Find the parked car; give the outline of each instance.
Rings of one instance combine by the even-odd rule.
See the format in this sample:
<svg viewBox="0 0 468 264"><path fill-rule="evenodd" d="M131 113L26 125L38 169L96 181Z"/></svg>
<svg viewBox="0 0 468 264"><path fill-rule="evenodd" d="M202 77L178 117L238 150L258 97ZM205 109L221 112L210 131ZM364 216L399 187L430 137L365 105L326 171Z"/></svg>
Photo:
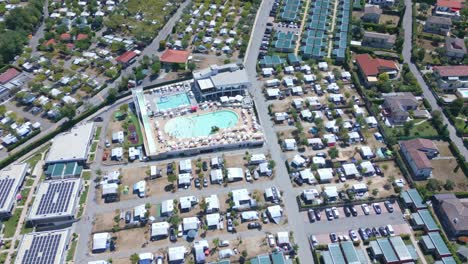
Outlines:
<svg viewBox="0 0 468 264"><path fill-rule="evenodd" d="M268 234L267 237L268 243L270 247L274 247L276 246L276 242L275 238L272 234Z"/></svg>
<svg viewBox="0 0 468 264"><path fill-rule="evenodd" d="M358 241L359 239L357 235L356 231L352 230L349 230L349 235L352 241Z"/></svg>
<svg viewBox="0 0 468 264"><path fill-rule="evenodd" d="M370 211L368 205L366 204L362 204L361 206L363 211L365 215L369 215Z"/></svg>
<svg viewBox="0 0 468 264"><path fill-rule="evenodd" d="M247 169L245 172L245 177L247 182L252 182L252 176L250 170Z"/></svg>
<svg viewBox="0 0 468 264"><path fill-rule="evenodd" d="M348 217L351 215L351 211L349 207L345 206L344 209L345 216Z"/></svg>
<svg viewBox="0 0 468 264"><path fill-rule="evenodd" d="M318 209L314 211L315 213L316 220L319 221L321 220L321 210Z"/></svg>
<svg viewBox="0 0 468 264"><path fill-rule="evenodd" d="M182 224L179 224L178 228L178 232L177 236L180 237L184 236L183 235L183 228Z"/></svg>
<svg viewBox="0 0 468 264"><path fill-rule="evenodd" d="M200 188L201 187L200 180L201 179L197 178L194 180L195 186L195 187Z"/></svg>
<svg viewBox="0 0 468 264"><path fill-rule="evenodd" d="M336 234L337 233L330 233L330 239L332 243L338 242L338 238Z"/></svg>
<svg viewBox="0 0 468 264"><path fill-rule="evenodd" d="M371 229L370 228L366 228L365 231L367 235L369 238L373 237L373 233Z"/></svg>
<svg viewBox="0 0 468 264"><path fill-rule="evenodd" d="M362 240L365 241L363 240L368 240L369 238L367 235L367 234L363 228L359 228L359 229L358 231L361 236Z"/></svg>
<svg viewBox="0 0 468 264"><path fill-rule="evenodd" d="M310 235L310 236L309 238L311 247L313 248L318 245L318 241L317 239L314 235Z"/></svg>
<svg viewBox="0 0 468 264"><path fill-rule="evenodd" d="M105 142L105 147L108 148L111 146L111 145L108 139L106 139Z"/></svg>
<svg viewBox="0 0 468 264"><path fill-rule="evenodd" d="M334 219L334 217L331 209L330 208L326 208L325 210L327 217L328 220L330 221Z"/></svg>
<svg viewBox="0 0 468 264"><path fill-rule="evenodd" d="M203 187L208 187L208 180L205 178L203 178Z"/></svg>
<svg viewBox="0 0 468 264"><path fill-rule="evenodd" d="M131 212L129 211L128 210L125 214L125 223L127 224L131 222Z"/></svg>
<svg viewBox="0 0 468 264"><path fill-rule="evenodd" d="M389 201L385 201L384 204L387 209L389 213L393 213L394 209L392 203Z"/></svg>
<svg viewBox="0 0 468 264"><path fill-rule="evenodd" d="M315 213L313 209L309 209L308 212L309 221L311 222L315 222Z"/></svg>
<svg viewBox="0 0 468 264"><path fill-rule="evenodd" d="M334 218L338 219L340 215L339 212L336 207L332 207L332 210Z"/></svg>
<svg viewBox="0 0 468 264"><path fill-rule="evenodd" d="M350 206L351 213L355 218L358 214L356 208L354 206Z"/></svg>
<svg viewBox="0 0 468 264"><path fill-rule="evenodd" d="M229 232L233 232L234 230L233 226L233 222L231 218L228 218L227 221L227 231Z"/></svg>
<svg viewBox="0 0 468 264"><path fill-rule="evenodd" d="M175 232L175 228L171 227L169 231L170 237L170 241L172 242L176 242L177 240L177 238Z"/></svg>
<svg viewBox="0 0 468 264"><path fill-rule="evenodd" d="M167 175L168 174L173 174L173 163L171 162L172 163L168 163L166 166Z"/></svg>
<svg viewBox="0 0 468 264"><path fill-rule="evenodd" d="M263 212L262 215L262 220L264 224L265 224L269 223L269 219L266 212Z"/></svg>
<svg viewBox="0 0 468 264"><path fill-rule="evenodd" d="M206 161L203 161L202 164L202 170L206 172L208 169L208 165Z"/></svg>
<svg viewBox="0 0 468 264"><path fill-rule="evenodd" d="M229 240L220 240L218 244L219 247L228 247L230 244Z"/></svg>
<svg viewBox="0 0 468 264"><path fill-rule="evenodd" d="M373 203L373 207L376 213L377 214L381 214L382 211L380 205L377 203Z"/></svg>
<svg viewBox="0 0 468 264"><path fill-rule="evenodd" d="M377 175L382 175L383 174L379 166L374 166L375 171Z"/></svg>
<svg viewBox="0 0 468 264"><path fill-rule="evenodd" d="M379 227L379 231L382 236L388 236L388 234L387 230L383 227Z"/></svg>
<svg viewBox="0 0 468 264"><path fill-rule="evenodd" d="M373 227L372 230L374 236L377 237L381 237L381 235L379 231L378 232L377 228Z"/></svg>
<svg viewBox="0 0 468 264"><path fill-rule="evenodd" d="M295 177L294 180L294 181L297 185L302 186L303 184L303 179L302 178L298 176L299 177Z"/></svg>
<svg viewBox="0 0 468 264"><path fill-rule="evenodd" d="M392 226L391 225L387 225L386 228L387 231L389 236L395 236L394 230Z"/></svg>
<svg viewBox="0 0 468 264"><path fill-rule="evenodd" d="M247 228L250 229L258 229L260 230L261 228L261 224L257 222L250 222L252 223L248 223Z"/></svg>

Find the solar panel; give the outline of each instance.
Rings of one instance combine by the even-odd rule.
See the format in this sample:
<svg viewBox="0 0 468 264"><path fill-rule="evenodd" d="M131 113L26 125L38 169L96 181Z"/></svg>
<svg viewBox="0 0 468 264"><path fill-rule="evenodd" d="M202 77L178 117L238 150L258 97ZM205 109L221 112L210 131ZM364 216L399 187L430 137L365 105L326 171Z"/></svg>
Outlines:
<svg viewBox="0 0 468 264"><path fill-rule="evenodd" d="M55 258L58 251L58 247L61 239L61 234L53 234L55 235L39 236L34 237L30 246L29 249L25 250L25 254L22 261L22 264L47 264L54 263Z"/></svg>
<svg viewBox="0 0 468 264"><path fill-rule="evenodd" d="M37 215L52 214L60 213L65 211L69 204L70 203L71 195L75 185L75 181L69 181L65 182L51 183L48 188L46 194L41 197L40 203L37 211Z"/></svg>
<svg viewBox="0 0 468 264"><path fill-rule="evenodd" d="M8 196L15 181L15 179L11 179L8 178L0 180L0 208L3 208L6 202Z"/></svg>

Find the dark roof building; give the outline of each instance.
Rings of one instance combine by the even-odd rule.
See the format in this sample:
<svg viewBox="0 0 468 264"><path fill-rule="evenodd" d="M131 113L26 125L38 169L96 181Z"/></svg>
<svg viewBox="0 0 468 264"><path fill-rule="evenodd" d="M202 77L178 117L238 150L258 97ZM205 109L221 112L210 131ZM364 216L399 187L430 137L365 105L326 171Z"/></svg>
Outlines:
<svg viewBox="0 0 468 264"><path fill-rule="evenodd" d="M418 102L416 98L413 94L408 92L402 93L395 93L383 94L384 102L383 107L386 113L387 117L391 118L392 123L401 124L407 121L409 117L409 111L417 110Z"/></svg>
<svg viewBox="0 0 468 264"><path fill-rule="evenodd" d="M446 37L445 42L445 46L446 56L453 58L463 59L467 52L467 51L464 40L459 38Z"/></svg>
<svg viewBox="0 0 468 264"><path fill-rule="evenodd" d="M454 194L438 194L434 196L435 203L434 205L435 211L441 223L449 238L454 239L459 236L468 236L468 198L461 199L457 198Z"/></svg>
<svg viewBox="0 0 468 264"><path fill-rule="evenodd" d="M416 139L408 140L399 142L400 149L406 161L410 167L414 178L418 180L423 180L429 178L432 174L432 166L430 160L431 159L437 156L439 152L438 149L432 141L427 139L418 138Z"/></svg>

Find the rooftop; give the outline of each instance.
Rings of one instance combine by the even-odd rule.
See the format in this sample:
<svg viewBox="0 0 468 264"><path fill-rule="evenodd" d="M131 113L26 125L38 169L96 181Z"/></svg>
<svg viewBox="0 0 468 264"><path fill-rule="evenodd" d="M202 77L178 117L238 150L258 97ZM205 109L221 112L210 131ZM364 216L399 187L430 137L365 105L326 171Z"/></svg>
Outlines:
<svg viewBox="0 0 468 264"><path fill-rule="evenodd" d="M23 237L20 244L15 263L27 264L46 263L64 263L65 259L65 253L69 238L70 230L59 230L57 231L50 231L26 234Z"/></svg>
<svg viewBox="0 0 468 264"><path fill-rule="evenodd" d="M455 66L436 66L434 67L434 71L438 73L440 77L467 77L468 75L468 65L457 65Z"/></svg>
<svg viewBox="0 0 468 264"><path fill-rule="evenodd" d="M5 212L9 213L9 211L15 199L15 195L17 194L26 174L29 167L27 163L22 163L18 164L14 164L9 166L10 167L5 168L0 171L0 213Z"/></svg>
<svg viewBox="0 0 468 264"><path fill-rule="evenodd" d="M20 72L14 68L10 68L1 74L0 75L0 84L4 84L8 82L20 74Z"/></svg>
<svg viewBox="0 0 468 264"><path fill-rule="evenodd" d="M377 58L373 58L368 54L360 54L356 56L356 61L362 70L363 74L367 77L370 76L376 76L381 73L382 70L397 70L399 69L395 62L393 61L382 59Z"/></svg>
<svg viewBox="0 0 468 264"><path fill-rule="evenodd" d="M28 216L28 221L32 221L65 216L73 216L76 210L76 206L79 199L79 193L81 189L81 179L68 179L66 180L61 180L45 181L40 184L37 190L37 194Z"/></svg>
<svg viewBox="0 0 468 264"><path fill-rule="evenodd" d="M47 164L59 162L74 161L86 161L89 148L89 143L92 138L94 132L93 127L94 124L91 122L85 124L79 125L74 127L68 132L63 133L56 136L53 140L53 142L49 152L45 160L46 165Z"/></svg>
<svg viewBox="0 0 468 264"><path fill-rule="evenodd" d="M160 60L161 62L170 63L186 63L190 55L190 52L188 51L182 50L178 50L168 49L161 55Z"/></svg>
<svg viewBox="0 0 468 264"><path fill-rule="evenodd" d="M133 51L126 51L126 52L116 58L116 61L122 63L127 63L137 56L137 54Z"/></svg>
<svg viewBox="0 0 468 264"><path fill-rule="evenodd" d="M456 230L468 230L468 199L458 199L455 195L451 194L445 195L434 195L435 199L440 203L440 207L442 211L447 217L451 221L448 221L452 228Z"/></svg>

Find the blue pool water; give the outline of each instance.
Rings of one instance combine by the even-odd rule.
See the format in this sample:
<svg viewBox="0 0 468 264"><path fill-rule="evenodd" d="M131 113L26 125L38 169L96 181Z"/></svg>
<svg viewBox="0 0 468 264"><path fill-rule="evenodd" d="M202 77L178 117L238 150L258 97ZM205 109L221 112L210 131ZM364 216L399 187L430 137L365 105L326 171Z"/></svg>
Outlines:
<svg viewBox="0 0 468 264"><path fill-rule="evenodd" d="M223 110L200 115L196 115L178 117L170 120L165 125L164 129L166 133L173 136L177 138L191 138L196 137L207 136L212 133L212 127L215 126L220 129L224 129L229 128L234 126L238 123L239 117L235 112L227 110Z"/></svg>
<svg viewBox="0 0 468 264"><path fill-rule="evenodd" d="M158 110L167 110L176 108L185 105L191 105L190 100L187 94L185 93L178 93L180 94L176 94L167 96L162 96L157 98L157 104Z"/></svg>

